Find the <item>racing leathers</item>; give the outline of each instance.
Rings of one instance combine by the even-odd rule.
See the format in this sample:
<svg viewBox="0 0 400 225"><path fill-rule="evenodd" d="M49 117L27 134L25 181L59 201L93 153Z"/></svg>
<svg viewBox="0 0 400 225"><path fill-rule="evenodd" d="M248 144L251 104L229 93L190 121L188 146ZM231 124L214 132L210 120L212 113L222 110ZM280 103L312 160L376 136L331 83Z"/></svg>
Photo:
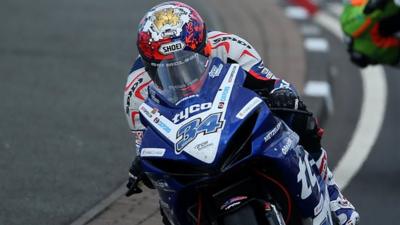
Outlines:
<svg viewBox="0 0 400 225"><path fill-rule="evenodd" d="M340 20L342 29L346 36L345 40L347 44L347 49L350 55L351 61L360 67L364 67L370 64L382 64L398 66L400 61L400 37L396 37L396 33L400 31L400 0L347 0L345 4Z"/></svg>
<svg viewBox="0 0 400 225"><path fill-rule="evenodd" d="M294 102L299 98L295 89L292 85L283 80L277 78L264 64L256 50L247 42L243 39L235 35L216 31L208 32L208 41L211 45L211 53L210 57L217 57L225 63L238 63L248 74L245 85L246 87L254 90L265 97L270 106L282 108L294 108L301 107L299 109L305 108L301 101L297 100L301 104L294 105L290 105L291 102ZM139 149L145 127L141 123L139 117L139 107L148 96L148 87L152 82L149 76L145 70L144 66L140 57L138 57L133 66L128 77L124 92L124 102L127 119L129 126L135 138L136 149ZM315 124L313 132L317 135L311 138L315 140L311 149L306 146L307 150L313 153L314 158L318 158L322 154L319 142L322 135L322 130ZM291 127L301 136L302 130ZM307 141L313 142L311 139ZM282 92L286 92L284 95Z"/></svg>
<svg viewBox="0 0 400 225"><path fill-rule="evenodd" d="M285 81L277 78L263 63L260 56L254 48L245 40L235 35L216 31L208 32L208 41L211 47L210 57L217 57L225 63L237 63L248 73L244 85L245 87L253 90L262 96L272 110L277 108L276 115L286 121L290 120L291 127L300 137L300 143L310 154L320 170L321 175L327 182L332 184L330 193L335 197L332 201L336 201L341 195L327 166L326 152L321 147L320 140L323 132L316 121L312 114L292 114L279 110L283 108L298 110L307 111L306 107L299 97L294 87ZM140 56L135 62L128 77L124 97L125 111L130 128L135 137L136 146L137 152L139 149L145 128L141 123L139 117L139 107L148 96L148 87L152 82L144 67ZM144 179L145 184L151 187L151 183L140 170L140 161L138 152L137 156L131 168L127 196L142 191L136 186L139 180ZM340 222L344 224L350 220L356 220L352 217L355 208L351 207ZM359 214L355 214L357 218Z"/></svg>

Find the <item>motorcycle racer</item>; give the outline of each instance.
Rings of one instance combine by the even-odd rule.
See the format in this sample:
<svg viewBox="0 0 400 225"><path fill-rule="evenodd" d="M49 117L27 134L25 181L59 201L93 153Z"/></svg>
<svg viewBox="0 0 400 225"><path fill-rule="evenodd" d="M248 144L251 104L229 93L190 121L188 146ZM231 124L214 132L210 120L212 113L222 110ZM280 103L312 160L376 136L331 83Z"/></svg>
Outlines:
<svg viewBox="0 0 400 225"><path fill-rule="evenodd" d="M342 29L346 36L345 40L351 61L355 64L361 67L365 67L370 64L385 64L394 66L399 65L400 59L400 37L394 35L400 31L400 1L396 0L350 0L345 2L344 11L342 12L340 20Z"/></svg>
<svg viewBox="0 0 400 225"><path fill-rule="evenodd" d="M139 118L139 107L147 97L157 100L154 96L153 89L148 88L150 84L161 93L169 91L172 86L170 80L172 79L176 85L172 88L181 88L181 96L189 98L202 84L203 80L192 77L193 70L203 70L207 64L198 54L211 58L217 57L226 63L237 63L248 73L244 86L257 92L261 95L271 108L275 108L307 111L306 107L299 97L294 87L285 81L277 78L264 64L256 50L245 40L233 34L216 31L207 32L205 25L199 14L188 5L178 2L166 2L152 8L140 22L137 43L140 56L136 60L128 77L124 98L126 116L131 130L135 136L136 149L139 150L145 128ZM315 118L311 115L296 115L285 112L276 112L277 116L288 118L292 128L300 137L300 142L316 162L321 174L327 181L331 203L331 208L342 224L355 224L358 219L358 214L353 207L341 194L327 166L327 156L320 143L323 131L318 125ZM151 188L151 183L141 171L139 153L131 166L127 196L141 191L137 184L142 181ZM184 55L182 63L175 64L170 66L160 64L161 60L170 59L173 54L182 50L190 51L194 54ZM178 105L180 98L168 99ZM167 78L161 76L166 70L171 76ZM212 73L218 76L218 68L212 68ZM175 67L180 70L168 71ZM183 113L180 117L189 116ZM180 120L179 115L176 120Z"/></svg>

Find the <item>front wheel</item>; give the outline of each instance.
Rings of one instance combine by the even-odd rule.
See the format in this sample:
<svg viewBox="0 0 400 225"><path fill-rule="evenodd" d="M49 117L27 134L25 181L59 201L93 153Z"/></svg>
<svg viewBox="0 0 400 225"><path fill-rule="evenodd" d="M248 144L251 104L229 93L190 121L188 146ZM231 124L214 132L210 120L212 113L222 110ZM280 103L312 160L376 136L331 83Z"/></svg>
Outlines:
<svg viewBox="0 0 400 225"><path fill-rule="evenodd" d="M259 225L254 211L250 205L245 206L231 213L224 217L224 225Z"/></svg>
<svg viewBox="0 0 400 225"><path fill-rule="evenodd" d="M265 208L263 213L256 213L255 209L251 205L247 205L236 210L230 213L224 217L224 225L285 225L285 223L280 212L276 208L273 204L266 203L267 208Z"/></svg>

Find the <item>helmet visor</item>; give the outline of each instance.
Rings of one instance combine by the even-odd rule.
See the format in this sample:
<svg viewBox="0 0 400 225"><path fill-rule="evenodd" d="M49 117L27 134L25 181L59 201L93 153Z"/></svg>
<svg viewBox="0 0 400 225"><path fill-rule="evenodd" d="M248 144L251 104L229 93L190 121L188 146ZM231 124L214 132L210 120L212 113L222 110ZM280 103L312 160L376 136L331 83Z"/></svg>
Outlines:
<svg viewBox="0 0 400 225"><path fill-rule="evenodd" d="M206 71L207 70L208 58L198 53L191 51L184 50L173 53L173 59L163 60L158 63L151 63L151 65L148 69L149 74L157 85L159 91L166 99L175 104L183 98L198 93L204 83Z"/></svg>

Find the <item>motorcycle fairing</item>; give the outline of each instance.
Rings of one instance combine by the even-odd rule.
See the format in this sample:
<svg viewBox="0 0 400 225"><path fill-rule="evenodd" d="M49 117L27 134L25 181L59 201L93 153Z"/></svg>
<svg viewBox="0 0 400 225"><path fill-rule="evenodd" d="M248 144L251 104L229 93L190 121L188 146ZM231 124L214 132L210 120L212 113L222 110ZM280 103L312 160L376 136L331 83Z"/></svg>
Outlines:
<svg viewBox="0 0 400 225"><path fill-rule="evenodd" d="M195 96L190 96L175 105L165 104L161 95L158 99L150 98L140 107L141 119L147 127L140 151L143 156L142 164L145 172L149 176L159 192L163 209L177 225L179 220L185 224L189 224L184 210L197 200L197 196L192 195L197 183L211 180L223 175L224 170L221 166L228 150L236 146L229 146L235 133L251 118L256 118L254 126L245 132L251 145L251 152L246 156L235 161L228 169L254 158L260 158L273 159L279 171L270 171L275 174L288 174L282 177L284 183L291 193L302 193L293 197L303 216L310 217L311 224L330 224L331 220L327 205L330 201L323 180L319 175L315 163L309 166L308 154L298 146L298 136L288 128L284 122L274 117L266 105L260 99L256 93L243 87L245 72L236 64L224 64L218 59L213 59L210 66L216 66L223 65L219 75L214 74L206 79L203 89ZM185 183L178 181L175 177L156 167L148 159L159 159L182 168L175 168L185 171L189 165L205 172L199 178L197 182ZM194 104L208 103L212 101L212 107L206 110L202 110L175 124L173 120L174 116ZM199 128L205 120L210 124L203 125L202 133L197 133L192 140L179 147L177 143L183 139L179 132L190 131L194 127ZM143 152L151 152L152 149L161 149L162 154L143 154ZM209 116L215 117L208 121Z"/></svg>
<svg viewBox="0 0 400 225"><path fill-rule="evenodd" d="M253 156L260 156L264 157L274 164L276 169L275 173L281 176L290 193L300 193L300 195L292 196L303 216L309 218L308 224L331 224L329 205L329 196L327 192L325 183L321 176L315 162L308 153L304 150L302 146L298 145L299 138L297 134L292 131L283 121L279 121L275 126L269 126L269 129L264 129L264 133L260 135L254 134L254 138L252 142L253 148L252 152Z"/></svg>
<svg viewBox="0 0 400 225"><path fill-rule="evenodd" d="M227 142L232 130L238 127L245 117L258 105L263 101L252 92L246 89L231 95L234 89L238 89L238 85L243 83L245 75L242 69L236 64L232 65L226 65L222 67L220 74L225 74L227 75L211 76L205 81L203 90L196 97L192 97L182 101L174 107L168 107L159 104L150 98L140 106L140 110L143 122L151 132L146 132L145 135L158 134L159 138L164 139L160 142L168 143L167 149L171 149L172 144L175 152L167 151L164 157L175 160L177 157L182 159L190 156L204 163L213 164L216 158L220 153L219 149ZM174 117L192 105L197 104L207 103L212 102L211 108L196 114L194 114L176 124L173 121ZM219 59L214 59L209 67L223 65ZM146 140L150 138L144 138L144 142L141 146L146 146ZM207 87L218 87L213 89ZM247 106L246 103L252 103Z"/></svg>

